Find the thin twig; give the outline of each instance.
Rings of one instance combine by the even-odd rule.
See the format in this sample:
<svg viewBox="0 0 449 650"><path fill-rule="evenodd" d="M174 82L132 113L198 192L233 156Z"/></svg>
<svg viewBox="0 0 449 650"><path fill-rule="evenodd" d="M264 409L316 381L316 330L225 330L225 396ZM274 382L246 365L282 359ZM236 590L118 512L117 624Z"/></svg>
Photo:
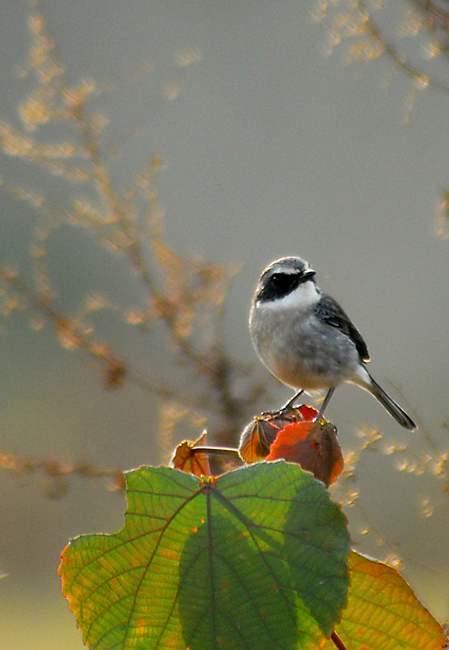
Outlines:
<svg viewBox="0 0 449 650"><path fill-rule="evenodd" d="M445 91L449 91L449 84L445 84L413 67L406 59L406 58L400 55L393 45L383 36L381 32L373 22L371 17L371 13L367 8L364 0L357 0L357 6L359 10L368 17L367 23L367 27L372 38L376 41L382 44L385 53L389 55L397 66L402 69L415 80L421 79L425 78L426 83L434 87Z"/></svg>
<svg viewBox="0 0 449 650"><path fill-rule="evenodd" d="M70 331L79 347L105 363L110 367L122 367L127 379L164 399L168 399L190 406L213 412L213 408L207 401L194 398L164 387L135 373L117 357L106 352L94 351L92 340L74 327ZM0 264L0 276L17 290L26 298L32 307L44 313L49 322L54 326L57 332L61 332L61 324L66 323L70 327L70 319L53 307L47 296L36 293L20 278L7 272L4 267Z"/></svg>

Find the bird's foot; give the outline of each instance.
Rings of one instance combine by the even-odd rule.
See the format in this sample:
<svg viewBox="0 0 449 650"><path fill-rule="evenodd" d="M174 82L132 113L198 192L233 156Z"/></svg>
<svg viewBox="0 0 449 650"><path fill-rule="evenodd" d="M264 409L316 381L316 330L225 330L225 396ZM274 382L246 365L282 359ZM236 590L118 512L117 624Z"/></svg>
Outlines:
<svg viewBox="0 0 449 650"><path fill-rule="evenodd" d="M280 409L263 411L258 417L261 419L273 418L280 417L288 412L289 409L284 406Z"/></svg>

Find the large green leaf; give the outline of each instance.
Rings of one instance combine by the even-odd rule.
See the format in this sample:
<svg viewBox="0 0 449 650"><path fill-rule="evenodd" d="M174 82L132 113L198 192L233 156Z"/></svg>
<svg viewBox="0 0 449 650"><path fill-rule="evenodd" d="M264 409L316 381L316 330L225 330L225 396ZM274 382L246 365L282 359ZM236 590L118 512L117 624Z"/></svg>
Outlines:
<svg viewBox="0 0 449 650"><path fill-rule="evenodd" d="M411 588L397 570L370 558L352 552L349 558L349 564L351 580L347 609L343 612L341 621L336 627L336 631L349 650L441 650L446 647L446 637L442 628L415 596ZM335 645L328 639L323 650L335 650Z"/></svg>
<svg viewBox="0 0 449 650"><path fill-rule="evenodd" d="M228 473L216 479L205 480L167 468L144 468L127 473L128 509L124 528L115 535L98 534L77 537L66 547L60 569L64 594L69 600L86 644L97 650L151 649L230 650L316 649L330 633L346 601L348 584L347 561L349 542L345 518L337 505L331 502L322 484L297 466L281 462L260 463Z"/></svg>

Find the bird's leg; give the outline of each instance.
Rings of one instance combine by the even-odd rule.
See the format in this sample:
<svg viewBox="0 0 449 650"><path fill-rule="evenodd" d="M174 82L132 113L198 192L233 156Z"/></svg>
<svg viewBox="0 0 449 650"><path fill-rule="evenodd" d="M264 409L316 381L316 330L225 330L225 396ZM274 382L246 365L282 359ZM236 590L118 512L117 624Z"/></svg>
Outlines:
<svg viewBox="0 0 449 650"><path fill-rule="evenodd" d="M289 408L293 406L294 402L303 394L304 390L300 389L291 399L286 402L286 403L280 410L281 413L288 410Z"/></svg>
<svg viewBox="0 0 449 650"><path fill-rule="evenodd" d="M335 387L331 387L333 388L330 388L325 397L322 403L318 413L315 419L316 422L319 422L335 390Z"/></svg>
<svg viewBox="0 0 449 650"><path fill-rule="evenodd" d="M293 397L287 401L287 403L277 410L271 411L264 411L261 416L279 416L283 414L287 411L292 407L297 398L305 391L302 389L295 393Z"/></svg>

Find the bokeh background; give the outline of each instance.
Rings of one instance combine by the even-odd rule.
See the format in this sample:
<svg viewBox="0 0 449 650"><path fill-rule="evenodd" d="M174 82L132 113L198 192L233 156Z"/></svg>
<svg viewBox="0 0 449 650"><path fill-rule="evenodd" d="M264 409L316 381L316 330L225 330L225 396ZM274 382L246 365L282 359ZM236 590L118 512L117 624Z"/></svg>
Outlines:
<svg viewBox="0 0 449 650"><path fill-rule="evenodd" d="M447 483L432 472L433 463L448 447L449 284L448 241L437 235L436 220L441 191L449 181L449 91L431 85L422 89L386 54L367 63L346 65L347 45L339 45L329 57L332 20L314 21L318 3L294 0L225 2L121 0L71 1L46 0L40 4L59 57L72 81L91 78L116 87L95 99L96 107L111 119L103 135L107 144L125 143L111 171L118 184L129 181L149 155L161 155L165 165L158 184L169 244L186 257L195 255L241 268L230 289L225 333L229 354L254 365L261 380L267 371L256 361L247 330L249 303L260 272L273 258L301 254L318 271L318 284L342 303L369 343L372 375L419 419L421 429L413 435L402 431L370 396L350 385L337 391L326 414L337 424L344 451L360 445L359 428L378 428L384 437L373 451L363 453L357 467L357 506L349 511L357 547L381 559L396 550L403 558L403 572L423 601L441 621L449 620L448 494ZM96 467L128 469L142 464L166 462L165 450L157 436L157 400L153 395L126 382L120 390L108 391L85 359L60 347L50 326L36 332L31 321L14 315L1 321L0 358L1 378L0 409L1 449L25 457L92 462ZM57 571L59 555L69 538L81 533L119 530L123 522L124 494L107 491L104 483L74 478L66 495L51 499L41 474L20 477L2 468L0 511L0 567L8 576L1 580L0 635L7 650L81 649L81 636L61 594ZM85 294L98 292L126 308L140 297L117 257L98 248L87 231L67 227L60 229L51 244L50 262L66 311L76 309ZM29 91L18 73L32 41L26 22L37 7L23 2L4 2L0 24L1 119L18 126L17 107ZM27 266L34 211L0 188L0 259ZM38 190L63 203L78 191L11 157L0 157L1 180ZM426 34L401 39L398 29L410 3L396 1L375 14L387 34L409 53L417 67L425 65ZM109 337L126 353L161 368L160 349L134 333L118 318L104 324ZM284 403L290 391L270 379L266 409ZM152 69L132 82L127 77L145 61ZM423 474L413 471L427 454L430 459ZM184 68L178 63L186 58L196 63ZM391 444L404 450L385 454Z"/></svg>

